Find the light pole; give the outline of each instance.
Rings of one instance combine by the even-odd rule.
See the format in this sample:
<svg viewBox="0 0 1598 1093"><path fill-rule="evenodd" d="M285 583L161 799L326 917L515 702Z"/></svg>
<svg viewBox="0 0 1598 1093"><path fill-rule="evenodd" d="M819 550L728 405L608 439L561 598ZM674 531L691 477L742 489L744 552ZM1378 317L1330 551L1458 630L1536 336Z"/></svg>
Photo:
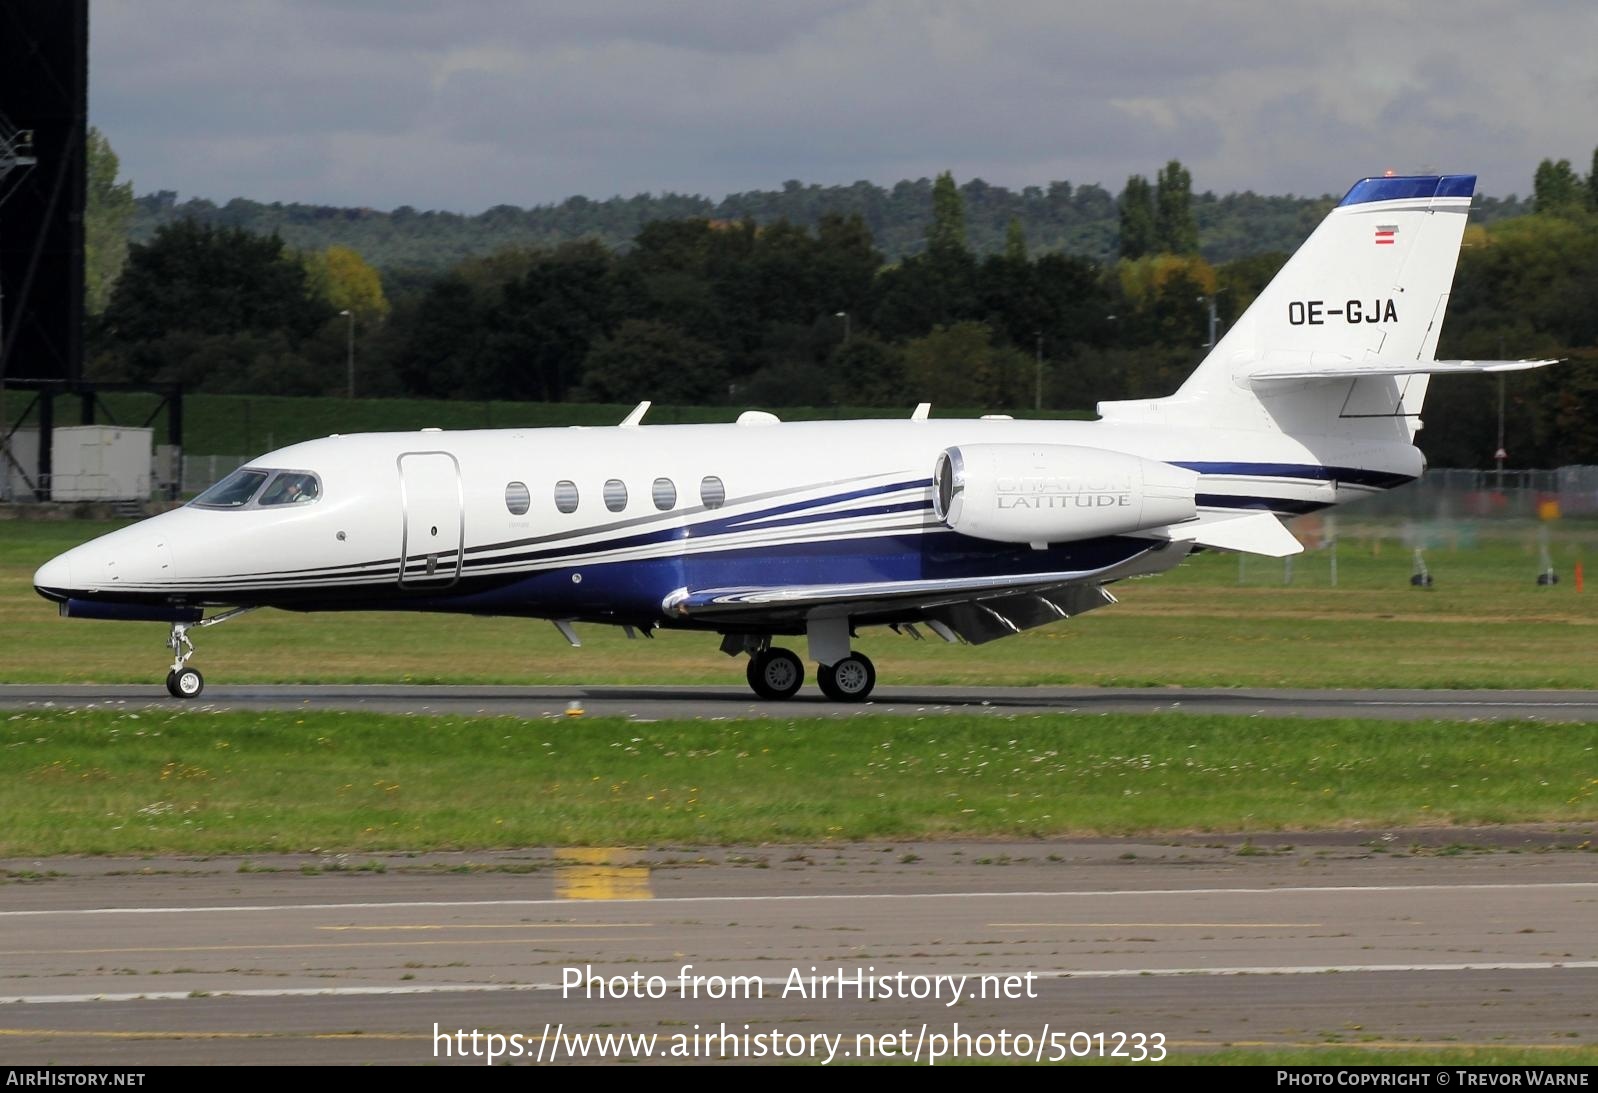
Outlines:
<svg viewBox="0 0 1598 1093"><path fill-rule="evenodd" d="M343 309L340 314L348 318L347 331L347 361L348 383L348 397L353 400L355 396L355 376L354 327L355 317L352 309Z"/></svg>
<svg viewBox="0 0 1598 1093"><path fill-rule="evenodd" d="M1197 302L1206 305L1208 322L1208 340L1203 347L1207 350L1213 350L1217 342L1220 323L1217 308L1217 300L1220 293L1228 291L1224 288L1220 288L1216 293L1204 296L1197 297Z"/></svg>
<svg viewBox="0 0 1598 1093"><path fill-rule="evenodd" d="M1035 392L1035 411L1041 411L1043 392L1043 335L1041 331L1035 331L1036 339L1036 369Z"/></svg>
<svg viewBox="0 0 1598 1093"><path fill-rule="evenodd" d="M1495 452L1496 474L1497 478L1496 487L1500 493L1503 489L1504 464L1507 456L1505 445L1505 375L1501 371L1498 376L1497 425L1497 444ZM1499 360L1505 359L1504 337L1500 335L1500 345Z"/></svg>
<svg viewBox="0 0 1598 1093"><path fill-rule="evenodd" d="M851 319L850 314L846 311L838 311L834 316L844 320L844 332L843 345L846 349L849 344L851 333Z"/></svg>

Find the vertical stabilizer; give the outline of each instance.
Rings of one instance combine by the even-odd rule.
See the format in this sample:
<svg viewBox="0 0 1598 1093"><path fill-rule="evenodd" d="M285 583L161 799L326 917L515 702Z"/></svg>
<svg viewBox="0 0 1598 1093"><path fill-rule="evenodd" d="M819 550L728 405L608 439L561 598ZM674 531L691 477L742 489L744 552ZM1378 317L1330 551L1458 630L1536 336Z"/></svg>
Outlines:
<svg viewBox="0 0 1598 1093"><path fill-rule="evenodd" d="M1425 374L1360 374L1361 363L1432 362L1476 181L1474 175L1371 177L1356 183L1172 397L1163 399L1100 404L1105 419L1208 425L1309 435L1360 433L1374 439L1412 439L1427 379ZM1250 382L1256 372L1312 369L1324 375L1315 380L1262 384ZM1347 365L1348 378L1337 375Z"/></svg>

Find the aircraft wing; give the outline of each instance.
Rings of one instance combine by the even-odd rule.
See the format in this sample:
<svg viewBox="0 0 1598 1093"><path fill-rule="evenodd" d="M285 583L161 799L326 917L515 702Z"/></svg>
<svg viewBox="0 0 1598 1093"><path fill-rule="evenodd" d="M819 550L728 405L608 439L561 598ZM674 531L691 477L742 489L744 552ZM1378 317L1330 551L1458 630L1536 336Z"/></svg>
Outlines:
<svg viewBox="0 0 1598 1093"><path fill-rule="evenodd" d="M843 584L713 588L698 590L680 589L664 600L665 611L683 617L734 623L746 619L800 621L816 608L847 615L860 625L924 622L942 637L979 644L1117 602L1099 581L1119 577L1128 564L1122 563L1109 569L981 578Z"/></svg>

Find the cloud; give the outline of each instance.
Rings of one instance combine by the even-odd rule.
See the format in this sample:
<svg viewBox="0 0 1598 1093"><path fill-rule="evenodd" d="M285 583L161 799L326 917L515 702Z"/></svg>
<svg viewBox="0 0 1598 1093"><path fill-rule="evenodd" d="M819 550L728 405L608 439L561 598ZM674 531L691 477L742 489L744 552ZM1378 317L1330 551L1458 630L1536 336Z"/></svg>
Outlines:
<svg viewBox="0 0 1598 1093"><path fill-rule="evenodd" d="M426 0L137 0L97 0L92 11L91 119L107 133L138 190L382 207L404 204L462 210L667 189L717 196L797 179L830 184L927 176L945 168L1002 185L1099 182L1117 191L1131 173L1150 175L1169 158L1183 159L1199 189L1313 193L1339 191L1358 174L1422 168L1480 172L1484 193L1525 192L1538 159L1568 157L1584 169L1597 137L1589 121L1598 81L1580 43L1598 39L1598 6L1536 1L1509 8L1483 0L1455 0L1446 10L1354 0L1331 6L1287 2L1269 9L1238 0L1193 5L1127 0L1112 5L936 0L822 0L776 5L710 0L644 6L613 0L558 4L489 0L446 6Z"/></svg>

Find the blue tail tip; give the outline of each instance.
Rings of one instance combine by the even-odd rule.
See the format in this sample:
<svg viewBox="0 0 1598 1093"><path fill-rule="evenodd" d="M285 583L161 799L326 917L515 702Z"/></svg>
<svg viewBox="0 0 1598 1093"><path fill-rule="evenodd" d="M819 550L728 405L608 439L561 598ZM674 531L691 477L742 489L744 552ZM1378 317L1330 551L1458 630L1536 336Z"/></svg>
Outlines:
<svg viewBox="0 0 1598 1093"><path fill-rule="evenodd" d="M1355 183L1339 203L1338 207L1400 199L1473 197L1475 191L1476 175L1423 175L1419 176L1384 176L1363 179Z"/></svg>

